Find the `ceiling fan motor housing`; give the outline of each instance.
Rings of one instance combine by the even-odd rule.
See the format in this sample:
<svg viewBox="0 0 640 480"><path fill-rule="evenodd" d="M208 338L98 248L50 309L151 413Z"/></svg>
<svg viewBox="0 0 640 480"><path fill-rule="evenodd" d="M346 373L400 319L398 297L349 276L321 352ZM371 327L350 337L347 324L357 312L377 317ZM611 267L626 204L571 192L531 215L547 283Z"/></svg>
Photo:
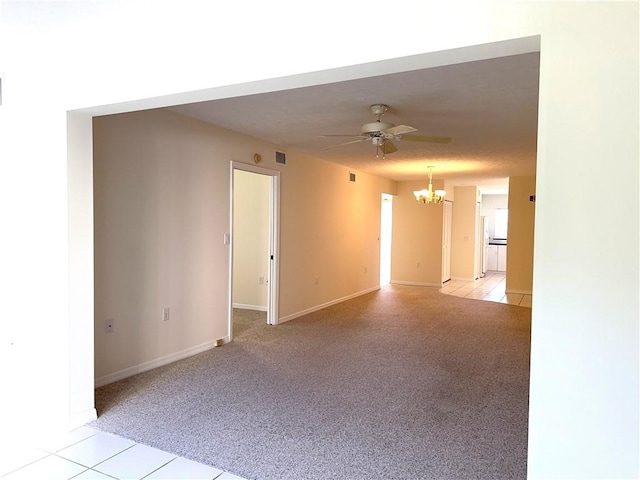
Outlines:
<svg viewBox="0 0 640 480"><path fill-rule="evenodd" d="M378 116L378 117L382 115L388 110L388 106L383 104L375 104L370 107L372 114Z"/></svg>
<svg viewBox="0 0 640 480"><path fill-rule="evenodd" d="M393 124L385 122L378 121L374 122L367 123L362 125L361 129L361 133L364 135L374 134L381 133L385 130L394 126Z"/></svg>

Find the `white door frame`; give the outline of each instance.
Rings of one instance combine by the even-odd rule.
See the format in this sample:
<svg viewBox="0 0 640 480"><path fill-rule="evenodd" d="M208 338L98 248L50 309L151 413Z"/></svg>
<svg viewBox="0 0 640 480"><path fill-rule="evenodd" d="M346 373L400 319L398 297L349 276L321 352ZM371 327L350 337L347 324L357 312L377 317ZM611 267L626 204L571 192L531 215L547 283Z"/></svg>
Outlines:
<svg viewBox="0 0 640 480"><path fill-rule="evenodd" d="M268 290L267 299L267 324L278 325L278 309L279 275L278 265L279 261L279 206L280 172L240 162L231 161L230 176L230 232L233 232L234 190L234 170L241 170L258 174L269 176L271 180L270 186L269 205L269 253L270 257L269 266L269 274L267 286ZM229 297L228 320L228 339L232 341L233 303L233 241L229 235Z"/></svg>

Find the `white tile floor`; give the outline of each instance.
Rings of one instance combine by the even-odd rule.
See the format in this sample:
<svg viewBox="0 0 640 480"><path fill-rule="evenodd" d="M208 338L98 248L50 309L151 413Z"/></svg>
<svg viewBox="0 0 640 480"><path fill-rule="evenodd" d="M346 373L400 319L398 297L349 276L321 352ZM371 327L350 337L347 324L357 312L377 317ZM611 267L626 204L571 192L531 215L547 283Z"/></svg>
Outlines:
<svg viewBox="0 0 640 480"><path fill-rule="evenodd" d="M510 304L531 308L532 306L532 295L506 293L506 274L502 272L489 271L484 277L474 281L452 280L446 283L440 290L443 293L456 296Z"/></svg>
<svg viewBox="0 0 640 480"><path fill-rule="evenodd" d="M29 480L37 479L56 480L80 479L91 480L105 479L132 480L136 479L171 480L187 479L192 480L244 480L239 476L137 443L133 441L88 427L81 427L65 435L37 442L38 446L13 445L4 448L0 460L0 478L10 480L22 479Z"/></svg>

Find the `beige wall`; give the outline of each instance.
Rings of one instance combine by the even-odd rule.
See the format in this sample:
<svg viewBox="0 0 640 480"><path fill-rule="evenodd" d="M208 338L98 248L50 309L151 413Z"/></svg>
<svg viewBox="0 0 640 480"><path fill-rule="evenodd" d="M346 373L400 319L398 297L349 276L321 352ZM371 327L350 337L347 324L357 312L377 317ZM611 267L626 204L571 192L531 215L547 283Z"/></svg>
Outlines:
<svg viewBox="0 0 640 480"><path fill-rule="evenodd" d="M280 243L280 320L289 320L303 313L359 293L379 288L381 197L382 193L396 194L396 182L360 172L307 156L288 155L288 165L282 169ZM349 182L349 171L356 172L356 182Z"/></svg>
<svg viewBox="0 0 640 480"><path fill-rule="evenodd" d="M271 178L265 175L234 169L233 208L233 230L232 234L233 248L233 303L236 307L267 311L267 290L269 275L269 247L270 219L269 205Z"/></svg>
<svg viewBox="0 0 640 480"><path fill-rule="evenodd" d="M476 239L477 231L476 210L478 195L478 189L474 186L467 186L463 187L454 187L455 201L453 202L452 221L451 271L451 275L452 279L474 280L476 277L475 273L476 267L476 255L478 248Z"/></svg>
<svg viewBox="0 0 640 480"><path fill-rule="evenodd" d="M413 191L425 188L428 181L398 182L398 195L393 201L392 263L391 278L391 283L433 286L440 286L442 282L442 249L443 205L427 205L416 202ZM443 185L442 181L433 180L434 189L440 189Z"/></svg>
<svg viewBox="0 0 640 480"><path fill-rule="evenodd" d="M509 213L507 259L506 288L508 293L531 293L533 285L534 224L535 218L535 202L530 201L530 195L535 195L536 187L535 176L510 177L509 184L509 198L508 203Z"/></svg>
<svg viewBox="0 0 640 480"><path fill-rule="evenodd" d="M100 384L211 346L215 340L228 338L229 275L229 246L223 243L223 235L229 231L230 161L252 160L255 151L264 157L263 167L277 169L272 159L275 146L161 109L103 117L94 119L95 273L95 375ZM356 183L349 182L349 169L308 156L288 151L286 164L281 169L279 321L284 321L334 302L379 288L379 244L381 192L395 193L395 182L356 172ZM114 319L114 331L106 335L103 320ZM170 321L162 321L162 308L170 307Z"/></svg>
<svg viewBox="0 0 640 480"><path fill-rule="evenodd" d="M228 300L228 246L223 244L223 234L229 230L229 159L252 151L249 146L236 145L205 124L163 111L142 112L94 118L95 275L95 377L99 378L192 348L227 336L226 315ZM114 333L104 334L104 321L107 317L114 320ZM163 307L170 307L170 321L162 321Z"/></svg>

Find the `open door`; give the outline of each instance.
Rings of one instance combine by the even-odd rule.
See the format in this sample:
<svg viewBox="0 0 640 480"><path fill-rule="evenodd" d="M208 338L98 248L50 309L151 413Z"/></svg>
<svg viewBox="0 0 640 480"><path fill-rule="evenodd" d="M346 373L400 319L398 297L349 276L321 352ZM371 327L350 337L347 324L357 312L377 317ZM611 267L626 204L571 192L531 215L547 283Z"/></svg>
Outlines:
<svg viewBox="0 0 640 480"><path fill-rule="evenodd" d="M443 204L443 228L442 251L442 283L448 282L451 278L451 246L452 216L452 201L445 201Z"/></svg>
<svg viewBox="0 0 640 480"><path fill-rule="evenodd" d="M392 204L393 198L391 195L383 193L381 201L381 217L380 246L380 284L381 286L389 284L391 280L391 253L392 231Z"/></svg>
<svg viewBox="0 0 640 480"><path fill-rule="evenodd" d="M229 315L228 328L229 338L233 339L233 317L234 307L266 312L266 323L274 325L278 323L278 231L279 195L279 172L231 161L231 175L230 276Z"/></svg>

